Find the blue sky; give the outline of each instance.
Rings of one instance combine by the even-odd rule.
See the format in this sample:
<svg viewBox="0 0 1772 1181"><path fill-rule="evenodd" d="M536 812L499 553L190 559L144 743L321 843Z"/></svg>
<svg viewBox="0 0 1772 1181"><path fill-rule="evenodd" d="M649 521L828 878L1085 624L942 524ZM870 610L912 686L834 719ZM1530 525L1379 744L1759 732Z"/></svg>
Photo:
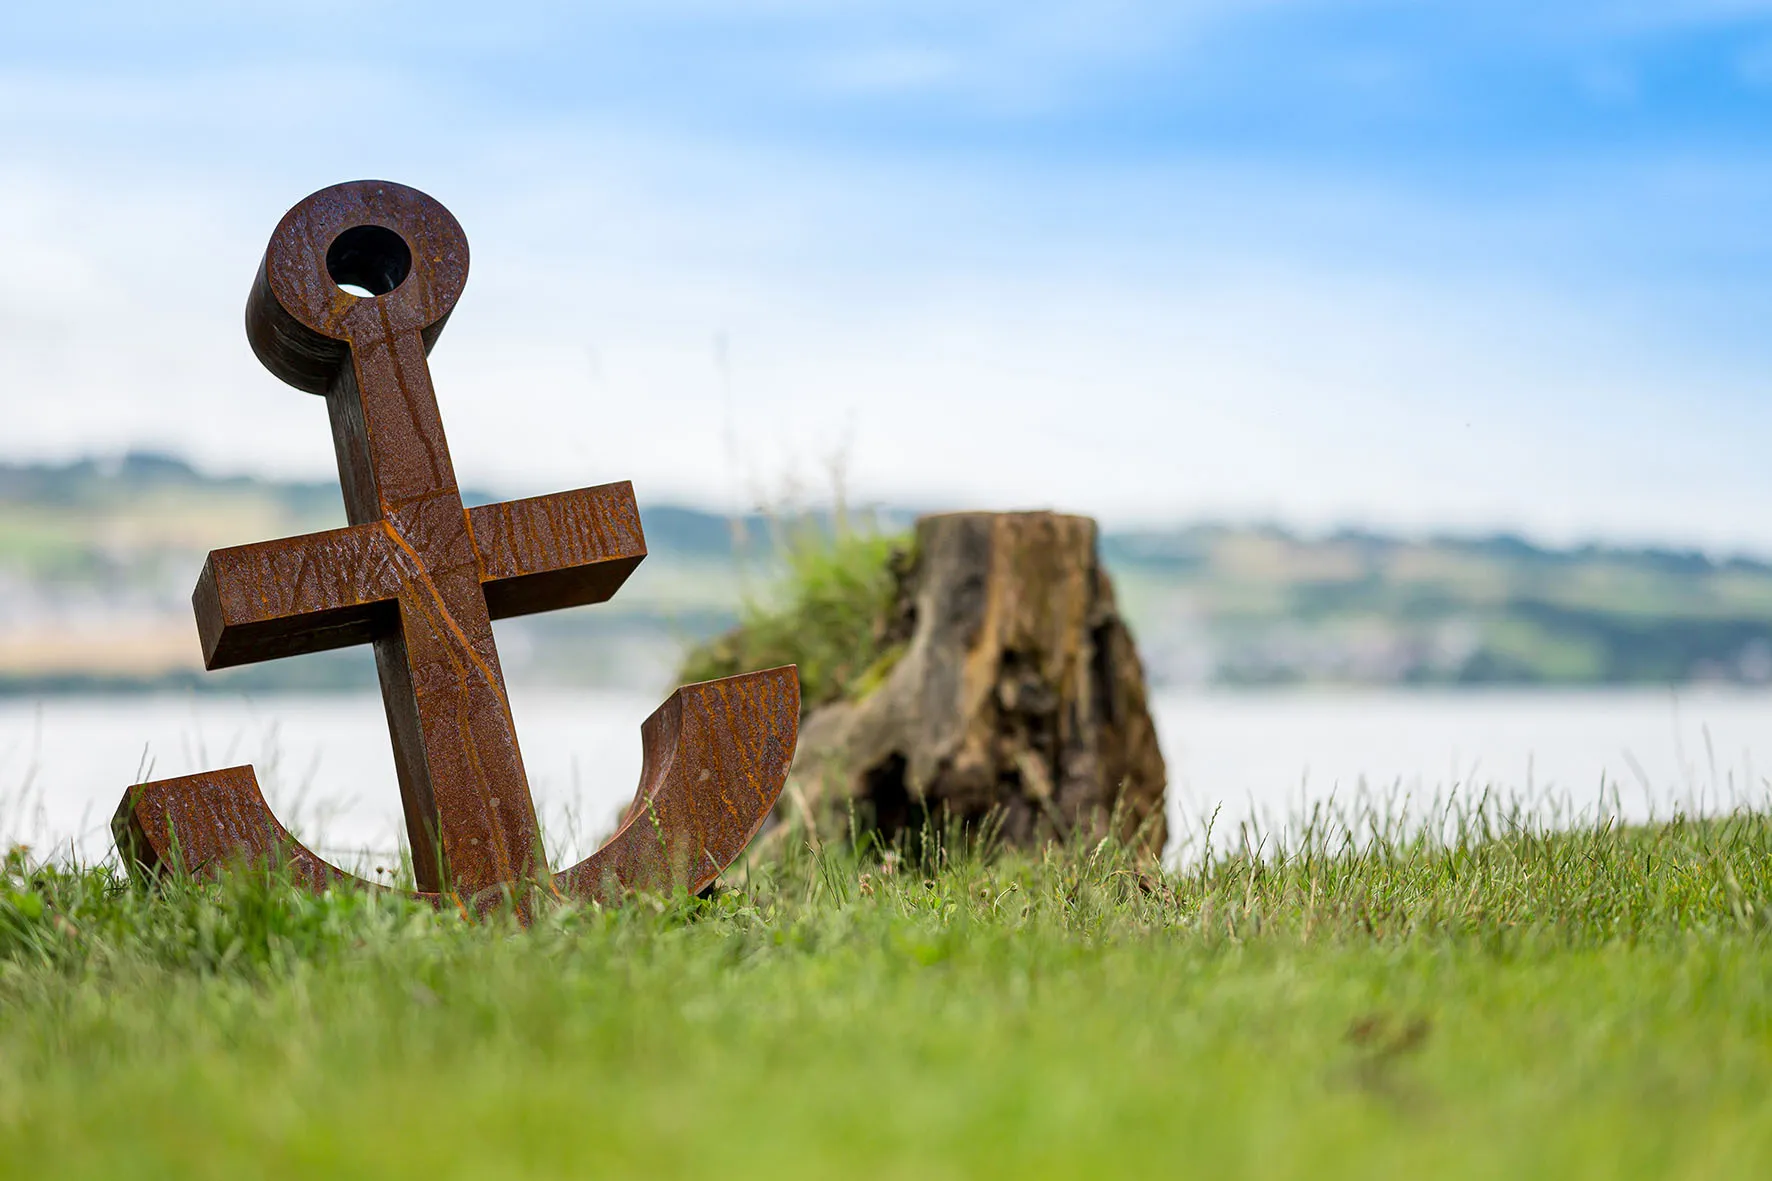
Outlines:
<svg viewBox="0 0 1772 1181"><path fill-rule="evenodd" d="M1518 529L1551 540L1642 540L1772 550L1772 2L1633 5L1203 2L1198 4L652 2L602 4L13 4L0 11L0 386L8 416L0 453L34 458L147 445L178 449L217 469L325 475L332 461L319 401L276 385L246 351L239 310L267 234L287 205L333 181L376 175L426 188L457 212L475 249L469 291L433 360L459 472L467 482L528 491L632 477L645 499L735 503L825 488L834 455L856 497L946 506L1058 506L1125 522L1227 517L1424 530Z"/></svg>

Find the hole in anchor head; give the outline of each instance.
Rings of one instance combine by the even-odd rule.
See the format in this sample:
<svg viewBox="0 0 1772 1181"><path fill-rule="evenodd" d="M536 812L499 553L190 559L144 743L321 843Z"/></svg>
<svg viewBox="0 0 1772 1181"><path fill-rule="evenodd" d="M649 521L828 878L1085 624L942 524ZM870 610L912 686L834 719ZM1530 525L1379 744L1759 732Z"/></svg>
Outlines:
<svg viewBox="0 0 1772 1181"><path fill-rule="evenodd" d="M412 258L410 249L399 234L382 226L361 225L343 231L333 242L327 252L326 267L332 281L344 292L362 298L370 298L386 294L397 288L410 273Z"/></svg>

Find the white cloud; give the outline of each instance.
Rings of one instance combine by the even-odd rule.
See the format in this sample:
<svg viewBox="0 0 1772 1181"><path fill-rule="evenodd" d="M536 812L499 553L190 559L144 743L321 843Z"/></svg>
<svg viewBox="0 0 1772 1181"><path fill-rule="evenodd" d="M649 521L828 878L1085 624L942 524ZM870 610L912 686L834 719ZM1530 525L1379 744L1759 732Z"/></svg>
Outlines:
<svg viewBox="0 0 1772 1181"><path fill-rule="evenodd" d="M1758 364L1760 285L1726 300L1707 258L1772 252L1754 212L1770 187L1762 169L1743 160L1565 161L1469 195L1384 182L1347 163L1182 146L1109 164L702 129L631 107L506 109L398 60L370 80L350 61L318 67L292 56L146 75L101 68L0 74L0 375L9 455L65 455L140 442L187 449L212 466L325 474L332 460L319 401L277 385L245 349L239 310L266 235L284 208L316 186L353 176L384 175L429 189L455 209L474 241L474 279L433 362L463 480L530 490L631 476L646 495L734 499L797 474L814 484L821 459L849 439L856 491L886 498L996 505L1047 503L1123 517L1270 513L1301 522L1496 527L1772 546L1772 524L1753 511L1772 488L1753 441L1771 434ZM1094 69L1184 37L1186 25L1131 4L1088 24L1077 7L893 10L893 38L850 27L791 47L815 83L902 94L951 93L978 106L1049 101ZM807 25L833 19L784 3L766 11ZM1393 77L1381 56L1363 78L1382 89Z"/></svg>
<svg viewBox="0 0 1772 1181"><path fill-rule="evenodd" d="M883 92L918 92L941 88L954 80L961 68L954 55L935 48L904 45L872 48L859 52L837 55L825 62L817 72L825 84L840 91Z"/></svg>
<svg viewBox="0 0 1772 1181"><path fill-rule="evenodd" d="M816 484L821 460L852 439L850 475L860 495L986 505L1047 503L1120 517L1273 514L1314 525L1360 521L1420 528L1519 525L1563 538L1595 533L1772 545L1772 531L1751 508L1772 490L1750 442L1772 424L1722 416L1673 392L1701 387L1749 403L1753 381L1725 359L1700 357L1672 326L1647 323L1632 303L1479 272L1463 260L1439 274L1351 267L1331 259L1265 256L1248 241L1206 247L1193 236L1151 239L1146 257L1086 234L1053 252L1025 251L994 267L944 257L940 243L900 260L906 226L860 241L869 219L898 201L935 209L959 238L984 229L985 210L903 177L869 200L867 177L796 179L787 204L747 160L660 161L591 153L603 166L548 186L546 166L470 183L476 163L464 160L449 184L475 245L475 277L433 363L461 477L469 483L532 489L632 477L647 496L734 500L789 478ZM142 441L190 449L211 466L327 473L330 449L319 401L278 385L251 360L238 324L247 278L280 207L197 184L92 192L13 173L0 219L30 272L68 277L49 291L17 268L0 277L0 307L29 312L0 348L13 453L69 453ZM718 336L729 341L729 387L714 357ZM651 198L665 184L686 188L673 202Z"/></svg>

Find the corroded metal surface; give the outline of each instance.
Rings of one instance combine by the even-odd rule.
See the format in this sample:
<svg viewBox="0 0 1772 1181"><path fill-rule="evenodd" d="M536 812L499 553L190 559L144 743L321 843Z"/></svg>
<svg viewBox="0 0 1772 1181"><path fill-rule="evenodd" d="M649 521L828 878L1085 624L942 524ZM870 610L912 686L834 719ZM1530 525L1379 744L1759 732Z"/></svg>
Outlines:
<svg viewBox="0 0 1772 1181"><path fill-rule="evenodd" d="M553 876L546 863L492 631L492 619L606 601L647 552L632 488L621 483L467 509L462 503L425 359L466 283L467 239L447 209L417 190L372 180L336 186L311 196L286 214L270 241L247 304L247 334L257 356L280 379L326 398L349 522L345 528L211 552L192 598L205 662L210 670L368 642L374 645L419 891L474 907L530 883L599 898L633 888L703 887L743 849L774 805L792 757L798 717L798 679L789 667L681 688L642 727L645 764L639 791L617 836L584 863ZM238 861L282 860L298 880L318 888L351 878L296 843L270 813L249 766L135 786L126 796L112 825L130 866L148 872L174 863L196 873Z"/></svg>
<svg viewBox="0 0 1772 1181"><path fill-rule="evenodd" d="M607 897L632 888L666 888L679 884L699 892L739 855L756 834L779 795L793 757L800 703L797 674L789 668L741 675L679 688L642 726L644 761L639 789L616 834L589 858L554 876L561 891L583 897Z"/></svg>

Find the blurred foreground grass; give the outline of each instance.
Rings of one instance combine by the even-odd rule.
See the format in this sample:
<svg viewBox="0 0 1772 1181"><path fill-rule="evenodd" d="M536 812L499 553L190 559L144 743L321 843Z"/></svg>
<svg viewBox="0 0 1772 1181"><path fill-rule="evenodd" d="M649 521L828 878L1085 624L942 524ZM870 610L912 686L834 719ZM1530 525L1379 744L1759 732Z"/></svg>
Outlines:
<svg viewBox="0 0 1772 1181"><path fill-rule="evenodd" d="M1772 1176L1772 823L1758 816L1550 834L1489 806L1408 831L1365 814L1311 824L1289 853L1202 859L1183 873L1155 873L1106 846L1026 858L936 852L933 862L873 851L795 849L711 899L637 900L621 909L559 908L525 932L346 892L314 899L253 879L140 893L106 870L60 871L11 855L0 888L0 1171L28 1177L1131 1177L1661 1177Z"/></svg>

